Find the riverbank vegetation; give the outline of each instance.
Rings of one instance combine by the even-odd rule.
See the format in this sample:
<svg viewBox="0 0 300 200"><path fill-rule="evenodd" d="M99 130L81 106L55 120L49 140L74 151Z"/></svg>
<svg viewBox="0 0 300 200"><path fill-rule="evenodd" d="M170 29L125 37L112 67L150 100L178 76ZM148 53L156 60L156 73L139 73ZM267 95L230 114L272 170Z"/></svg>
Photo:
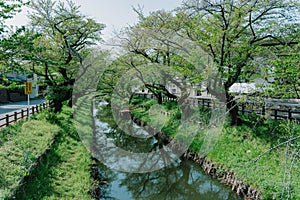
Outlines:
<svg viewBox="0 0 300 200"><path fill-rule="evenodd" d="M60 114L56 115L47 111L45 111L33 117L35 119L30 122L20 122L1 130L1 145L0 149L1 165L1 198L5 199L10 196L19 199L58 199L62 198L79 199L91 199L96 185L91 175L91 165L93 162L88 151L80 140L73 126L71 116L71 108L65 108Z"/></svg>
<svg viewBox="0 0 300 200"><path fill-rule="evenodd" d="M258 116L252 115L242 115L243 125L238 127L229 125L229 121L225 122L220 135L216 139L216 143L209 150L206 155L206 159L212 161L217 168L217 173L221 173L226 170L233 174L246 185L250 185L259 191L263 199L299 199L300 189L299 181L300 177L299 150L300 144L298 140L300 136L300 124L288 120L284 121L265 120ZM162 112L171 113L161 129L163 133L172 137L177 133L176 131L180 124L181 113L176 102L164 102ZM133 109L131 113L136 117L148 123L147 124L157 126L156 122L152 120L150 111L152 106L158 105L154 99L148 99L140 96L133 98L132 103ZM201 155L201 151L203 142L200 132L190 146L190 150ZM201 109L201 115L210 111Z"/></svg>
<svg viewBox="0 0 300 200"><path fill-rule="evenodd" d="M261 192L263 199L299 199L300 186L299 181L300 175L299 166L300 168L299 155L299 142L300 130L300 124L289 121L285 121L277 122L272 120L258 121L257 117L250 117L251 121L244 125L239 127L232 127L225 125L222 134L216 144L208 154L207 157L218 165L235 173L238 178L253 186L257 188ZM243 116L243 122L249 120L249 116ZM293 137L295 140L291 141Z"/></svg>
<svg viewBox="0 0 300 200"><path fill-rule="evenodd" d="M58 126L50 124L44 120L38 121L34 120L29 123L27 122L19 122L13 125L1 130L0 135L1 140L0 145L0 158L1 162L0 171L0 183L1 187L0 192L0 197L5 199L5 198L13 195L15 191L23 182L24 177L30 175L35 167L38 165L39 159L49 148L60 130Z"/></svg>

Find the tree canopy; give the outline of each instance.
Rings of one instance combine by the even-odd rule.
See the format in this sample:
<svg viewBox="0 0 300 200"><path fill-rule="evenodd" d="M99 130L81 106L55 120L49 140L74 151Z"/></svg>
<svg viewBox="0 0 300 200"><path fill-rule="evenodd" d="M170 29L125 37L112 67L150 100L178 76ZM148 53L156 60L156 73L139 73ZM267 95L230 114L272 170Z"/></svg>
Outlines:
<svg viewBox="0 0 300 200"><path fill-rule="evenodd" d="M71 100L72 94L72 88L78 71L80 66L83 66L83 60L93 46L97 44L101 39L100 35L104 27L104 25L80 13L79 8L72 1L68 1L65 3L61 1L43 0L31 1L30 7L34 10L29 15L32 32L40 34L41 35L34 40L34 52L32 55L31 60L33 64L32 71L37 74L43 77L50 89L48 97L54 102L56 111L60 111L63 101Z"/></svg>
<svg viewBox="0 0 300 200"><path fill-rule="evenodd" d="M17 36L24 30L24 26L18 29L14 32L14 31L9 29L9 28L5 23L7 19L13 18L13 16L17 13L21 11L21 7L25 5L22 0L15 0L7 1L1 0L0 3L0 56L0 61L1 65L10 65L10 63L14 60L9 58L16 54L17 39Z"/></svg>

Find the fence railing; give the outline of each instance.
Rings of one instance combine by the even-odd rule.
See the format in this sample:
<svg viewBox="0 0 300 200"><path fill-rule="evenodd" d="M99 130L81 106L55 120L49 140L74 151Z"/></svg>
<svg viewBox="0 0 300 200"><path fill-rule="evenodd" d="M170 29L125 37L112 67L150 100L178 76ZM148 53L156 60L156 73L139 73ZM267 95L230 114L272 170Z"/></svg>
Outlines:
<svg viewBox="0 0 300 200"><path fill-rule="evenodd" d="M14 123L21 119L28 117L28 113L31 115L38 113L43 110L49 107L50 106L48 102L45 103L34 105L29 108L24 108L20 110L10 114L6 114L4 117L0 118L0 127L5 127L12 123Z"/></svg>
<svg viewBox="0 0 300 200"><path fill-rule="evenodd" d="M265 115L270 117L273 119L278 120L285 119L296 120L300 121L300 110L293 109L293 107L285 108L287 109L278 108L274 108L266 107L265 105L257 106L254 108L250 108L246 106L248 105L242 104L243 105L239 106L239 111L243 114L250 113L254 113L258 115Z"/></svg>
<svg viewBox="0 0 300 200"><path fill-rule="evenodd" d="M278 108L271 107L270 105L255 104L243 103L239 103L238 107L240 113L245 114L250 113L254 113L258 115L262 115L277 120L285 119L296 120L300 121L300 104L299 107L291 106L283 106L281 107L285 107L281 109L279 105ZM199 105L210 108L213 104L213 100L211 99L206 99L201 99L189 99L190 103L194 104L195 106L195 100L196 100L198 106Z"/></svg>
<svg viewBox="0 0 300 200"><path fill-rule="evenodd" d="M239 103L239 112L243 114L252 113L254 113L258 115L264 115L271 118L276 120L287 119L300 121L300 105L298 106L284 106L280 107L280 105L276 105L280 108L274 108L275 106L265 105L259 104L243 103ZM214 102L213 99L207 98L189 98L188 100L190 105L206 107L208 108L213 107ZM150 98L155 98L153 94L148 95L144 94L135 94L137 95ZM162 101L167 101L174 100L165 97Z"/></svg>

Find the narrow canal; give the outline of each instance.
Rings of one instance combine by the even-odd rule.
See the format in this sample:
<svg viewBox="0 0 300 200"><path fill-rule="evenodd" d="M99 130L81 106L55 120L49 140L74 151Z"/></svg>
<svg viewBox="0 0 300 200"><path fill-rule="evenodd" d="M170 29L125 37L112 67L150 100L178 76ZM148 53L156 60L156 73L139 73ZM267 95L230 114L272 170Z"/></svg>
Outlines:
<svg viewBox="0 0 300 200"><path fill-rule="evenodd" d="M216 200L237 200L242 198L238 196L229 188L225 186L216 180L205 174L200 167L190 161L183 159L178 159L175 163L156 171L144 173L126 173L113 170L100 162L98 167L100 179L103 180L100 186L101 194L101 199L131 200L134 199L138 200L142 199L167 200L195 200L199 199ZM116 145L129 151L139 152L144 151L144 152L151 151L157 142L157 141L154 137L145 139L141 138L136 138L122 132L117 126L112 115L111 109L105 106L101 106L97 112L95 121L96 129L95 134L97 138L97 132L105 133L108 138L113 141ZM111 158L115 155L111 154ZM101 138L100 136L99 141L100 143Z"/></svg>

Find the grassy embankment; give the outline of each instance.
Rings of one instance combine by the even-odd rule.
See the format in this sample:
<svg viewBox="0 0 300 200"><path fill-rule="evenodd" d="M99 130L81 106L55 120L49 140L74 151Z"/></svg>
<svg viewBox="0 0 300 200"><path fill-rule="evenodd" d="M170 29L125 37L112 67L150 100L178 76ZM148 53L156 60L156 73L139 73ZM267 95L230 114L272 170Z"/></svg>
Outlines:
<svg viewBox="0 0 300 200"><path fill-rule="evenodd" d="M216 143L206 153L207 158L223 168L219 172L223 170L229 170L235 173L237 177L245 183L255 187L261 192L263 199L300 199L300 157L299 155L300 143L299 139L292 142L289 146L283 145L265 154L262 154L271 148L291 138L296 137L300 135L300 125L287 121L277 122L273 120L263 120L255 116L242 116L244 123L241 127L230 127L228 122L225 123L221 132L218 136ZM132 105L134 109L132 113L138 118L151 124L155 124L156 119L151 116L151 111L150 107L157 104L155 100L151 100L138 97L133 99ZM175 102L170 103L164 103L163 107L171 116L164 124L161 130L167 135L174 136L180 123L181 114ZM192 151L200 153L204 141L203 134L199 131L190 147ZM205 121L209 118L209 111L202 108L201 113ZM158 114L158 121L164 120L162 116Z"/></svg>
<svg viewBox="0 0 300 200"><path fill-rule="evenodd" d="M90 192L92 189L93 181L90 174L90 165L92 162L90 155L79 139L73 127L71 117L71 111L66 108L63 112L57 115L51 114L46 111L35 116L33 120L29 123L25 122L20 122L0 131L0 158L1 162L0 169L0 199L4 199L13 194L16 199L92 199ZM24 178L21 185L19 180Z"/></svg>

